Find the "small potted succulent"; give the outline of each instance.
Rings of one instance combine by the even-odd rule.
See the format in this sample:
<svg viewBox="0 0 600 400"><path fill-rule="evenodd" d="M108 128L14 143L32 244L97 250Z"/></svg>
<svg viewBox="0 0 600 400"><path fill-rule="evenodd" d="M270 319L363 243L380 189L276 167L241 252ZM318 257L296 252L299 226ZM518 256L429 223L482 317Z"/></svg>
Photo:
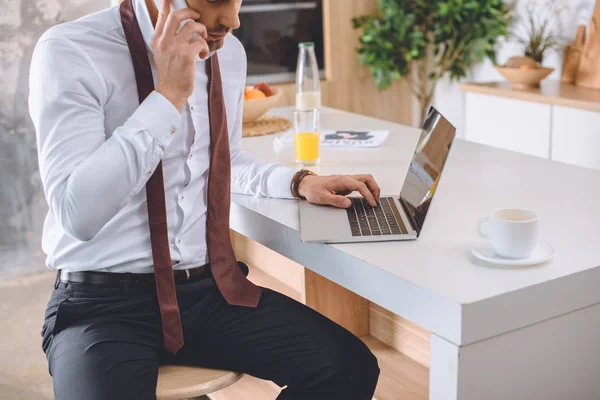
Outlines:
<svg viewBox="0 0 600 400"><path fill-rule="evenodd" d="M514 87L519 88L537 87L543 79L555 70L543 67L544 58L548 53L561 50L564 42L562 35L561 15L568 9L566 5L562 5L556 0L547 0L538 6L533 2L529 2L526 7L526 17L524 23L517 24L513 36L519 44L523 46L523 55L509 59L504 66L495 66L499 73L512 83Z"/></svg>

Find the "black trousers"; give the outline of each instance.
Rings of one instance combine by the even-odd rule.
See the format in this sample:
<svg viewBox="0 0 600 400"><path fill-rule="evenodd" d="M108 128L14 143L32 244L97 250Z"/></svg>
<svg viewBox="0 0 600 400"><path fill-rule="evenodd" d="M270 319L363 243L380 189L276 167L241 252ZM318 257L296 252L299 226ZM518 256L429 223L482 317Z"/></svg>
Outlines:
<svg viewBox="0 0 600 400"><path fill-rule="evenodd" d="M304 305L279 293L265 289L257 309L227 305L211 277L202 280L178 285L177 290L185 341L184 347L174 356L163 349L160 317L154 287L136 288L113 288L71 283L57 283L49 302L42 331L43 343L53 380L55 400L114 400L155 399L158 366L166 364L189 365L243 372L287 387L277 396L280 400L303 399L318 399L371 400L379 374L378 361L360 339L332 321Z"/></svg>

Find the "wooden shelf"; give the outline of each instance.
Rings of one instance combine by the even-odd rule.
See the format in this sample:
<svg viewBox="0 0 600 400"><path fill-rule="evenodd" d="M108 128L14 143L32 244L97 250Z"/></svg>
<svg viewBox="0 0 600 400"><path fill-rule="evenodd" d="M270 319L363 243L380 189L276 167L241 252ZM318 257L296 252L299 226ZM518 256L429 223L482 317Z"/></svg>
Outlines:
<svg viewBox="0 0 600 400"><path fill-rule="evenodd" d="M259 269L278 282L269 281L269 284L279 285L283 284L285 290L292 290L294 294L293 298L298 299L296 296L299 292L303 299L304 293L304 267L288 259L268 248L234 231L231 231L231 238L233 247L237 258L249 265L251 269Z"/></svg>
<svg viewBox="0 0 600 400"><path fill-rule="evenodd" d="M248 277L249 280L258 285L264 287L274 290L298 301L302 301L300 292L282 283L268 274L262 270L249 264L248 263L250 271Z"/></svg>
<svg viewBox="0 0 600 400"><path fill-rule="evenodd" d="M369 335L361 338L376 356L381 370L378 384L375 395L376 400L395 400L399 399L408 400L427 400L429 397L429 371L426 367L375 338Z"/></svg>
<svg viewBox="0 0 600 400"><path fill-rule="evenodd" d="M505 81L501 82L475 83L465 83L458 85L459 89L464 92L477 93L522 100L552 105L568 107L591 111L600 112L600 90L596 89L581 87L557 81L549 80L544 80L539 88L521 89L514 89L510 83Z"/></svg>
<svg viewBox="0 0 600 400"><path fill-rule="evenodd" d="M371 302L370 309L370 335L387 345L399 351L403 354L418 362L429 369L430 349L430 332L414 323L395 314Z"/></svg>

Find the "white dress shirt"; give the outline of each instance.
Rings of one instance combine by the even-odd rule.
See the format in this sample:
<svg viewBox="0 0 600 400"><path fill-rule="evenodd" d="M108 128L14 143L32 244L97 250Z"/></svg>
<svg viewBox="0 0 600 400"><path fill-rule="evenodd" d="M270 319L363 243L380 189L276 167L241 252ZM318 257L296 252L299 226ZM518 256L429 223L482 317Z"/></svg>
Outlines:
<svg viewBox="0 0 600 400"><path fill-rule="evenodd" d="M48 257L46 263L49 268L70 271L96 271L151 273L153 268L147 212L145 184L162 158L163 163L170 248L174 269L193 268L207 263L206 231L207 189L210 137L208 115L207 78L204 61L197 59L195 89L181 114L164 96L154 91L140 106L132 63L122 26L118 7L113 7L75 21L53 27L40 38L31 62L29 106L36 131L41 178L49 210L44 225L42 247ZM294 171L280 165L258 161L240 148L243 95L246 76L246 57L242 44L229 34L222 49L218 51L230 138L232 192L251 195L291 198L290 183ZM154 30L144 0L134 0L134 7L150 57L155 83L157 76L150 45Z"/></svg>

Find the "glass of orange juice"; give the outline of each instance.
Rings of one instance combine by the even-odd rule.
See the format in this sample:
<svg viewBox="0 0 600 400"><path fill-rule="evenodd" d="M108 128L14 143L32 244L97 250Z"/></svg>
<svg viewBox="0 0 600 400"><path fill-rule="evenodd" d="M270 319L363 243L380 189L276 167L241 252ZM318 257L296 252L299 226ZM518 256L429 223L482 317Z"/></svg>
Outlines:
<svg viewBox="0 0 600 400"><path fill-rule="evenodd" d="M319 160L320 139L319 128L319 109L311 109L309 110L294 110L294 136L295 158L297 163L308 166L318 164Z"/></svg>

